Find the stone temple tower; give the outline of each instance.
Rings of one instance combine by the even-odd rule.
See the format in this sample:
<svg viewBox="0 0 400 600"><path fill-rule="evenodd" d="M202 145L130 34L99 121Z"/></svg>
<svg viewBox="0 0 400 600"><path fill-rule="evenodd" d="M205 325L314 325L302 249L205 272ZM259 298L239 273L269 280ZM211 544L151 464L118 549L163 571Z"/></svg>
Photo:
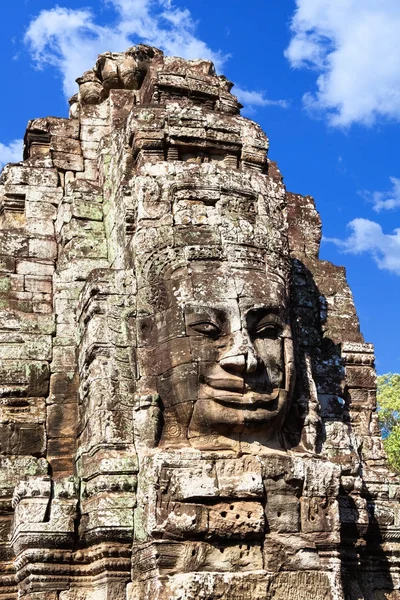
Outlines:
<svg viewBox="0 0 400 600"><path fill-rule="evenodd" d="M364 342L343 269L319 259L321 223L312 198L286 192L278 167L267 158L268 140L258 125L242 116L230 82L207 61L165 57L161 51L141 44L121 53L102 53L93 69L78 79L79 93L71 99L70 118L40 118L29 122L25 137L24 161L4 167L0 181L0 600L396 600L400 599L400 480L388 471L377 425L373 347Z"/></svg>

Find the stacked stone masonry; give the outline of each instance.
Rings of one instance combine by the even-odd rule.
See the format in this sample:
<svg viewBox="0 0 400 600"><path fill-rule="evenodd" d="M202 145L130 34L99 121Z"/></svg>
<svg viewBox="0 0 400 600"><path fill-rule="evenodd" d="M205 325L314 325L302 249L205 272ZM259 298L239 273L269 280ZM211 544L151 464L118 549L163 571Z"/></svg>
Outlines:
<svg viewBox="0 0 400 600"><path fill-rule="evenodd" d="M70 118L39 118L28 123L23 162L5 166L0 181L0 600L400 600L400 480L388 470L377 423L373 346L364 342L344 270L319 259L321 223L312 198L286 192L278 167L267 158L268 140L258 125L240 115L240 106L226 77L216 75L211 62L166 57L157 49L140 45L125 52L101 54L95 67L78 79L79 93L70 100Z"/></svg>

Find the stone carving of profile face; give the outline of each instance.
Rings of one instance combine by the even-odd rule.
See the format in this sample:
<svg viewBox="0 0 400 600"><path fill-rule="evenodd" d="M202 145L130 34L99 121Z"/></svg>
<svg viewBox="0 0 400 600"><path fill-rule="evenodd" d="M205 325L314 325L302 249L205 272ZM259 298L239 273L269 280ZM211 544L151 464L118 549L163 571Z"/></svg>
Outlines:
<svg viewBox="0 0 400 600"><path fill-rule="evenodd" d="M161 443L166 446L190 445L203 449L236 447L254 443L264 446L278 446L280 431L290 403L290 393L293 386L293 347L290 327L287 318L287 284L276 272L246 268L233 268L226 262L206 260L191 262L188 267L179 268L163 281L166 308L156 313L155 317L141 323L147 349L142 356L145 372L151 373L163 407L164 425Z"/></svg>

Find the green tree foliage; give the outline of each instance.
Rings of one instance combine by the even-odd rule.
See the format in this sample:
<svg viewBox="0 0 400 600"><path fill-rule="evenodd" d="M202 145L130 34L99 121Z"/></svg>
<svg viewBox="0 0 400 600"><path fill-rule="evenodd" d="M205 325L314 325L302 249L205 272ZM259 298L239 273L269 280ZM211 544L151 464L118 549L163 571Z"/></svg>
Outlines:
<svg viewBox="0 0 400 600"><path fill-rule="evenodd" d="M378 391L377 398L379 419L385 448L390 466L394 469L400 472L400 374L388 373L377 377Z"/></svg>

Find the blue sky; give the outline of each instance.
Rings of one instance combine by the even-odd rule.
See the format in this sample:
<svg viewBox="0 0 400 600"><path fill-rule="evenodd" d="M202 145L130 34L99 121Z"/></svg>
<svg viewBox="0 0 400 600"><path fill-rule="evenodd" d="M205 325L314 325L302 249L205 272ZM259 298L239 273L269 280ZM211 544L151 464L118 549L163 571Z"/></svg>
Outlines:
<svg viewBox="0 0 400 600"><path fill-rule="evenodd" d="M152 43L168 53L191 58L203 57L214 59L218 69L237 84L234 90L245 106L245 114L260 123L271 139L270 157L278 162L289 190L314 196L323 221L322 258L344 265L355 299L365 339L375 344L378 372L400 371L400 320L398 316L400 272L400 167L398 156L400 109L400 3L395 0L252 0L246 3L238 0L62 0L57 4L49 0L16 0L3 6L0 27L0 46L2 58L2 93L0 99L0 164L21 159L21 139L29 119L48 115L67 116L67 97L75 92L75 78L94 65L97 54L107 50L120 51L137 42Z"/></svg>

